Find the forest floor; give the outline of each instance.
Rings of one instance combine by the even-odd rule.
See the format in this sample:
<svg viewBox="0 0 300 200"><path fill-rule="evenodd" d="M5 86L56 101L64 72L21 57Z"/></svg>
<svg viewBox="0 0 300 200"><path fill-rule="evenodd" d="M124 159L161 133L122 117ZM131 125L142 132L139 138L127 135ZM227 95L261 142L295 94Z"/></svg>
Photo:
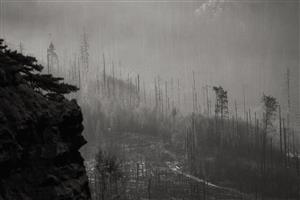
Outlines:
<svg viewBox="0 0 300 200"><path fill-rule="evenodd" d="M106 143L109 144L112 142L114 151L118 151L118 155L123 159L123 171L127 178L122 184L120 189L115 190L116 193L122 193L123 198L119 199L141 199L164 200L170 199L175 200L179 199L190 200L198 199L213 200L232 200L241 199L246 200L255 199L250 196L233 189L216 185L199 178L191 175L187 172L184 172L184 162L182 156L178 155L170 150L167 149L163 141L158 137L151 136L132 133L123 133L121 138L119 134L117 138L113 133L107 139ZM93 172L95 161L89 161L87 165L90 179L93 179Z"/></svg>

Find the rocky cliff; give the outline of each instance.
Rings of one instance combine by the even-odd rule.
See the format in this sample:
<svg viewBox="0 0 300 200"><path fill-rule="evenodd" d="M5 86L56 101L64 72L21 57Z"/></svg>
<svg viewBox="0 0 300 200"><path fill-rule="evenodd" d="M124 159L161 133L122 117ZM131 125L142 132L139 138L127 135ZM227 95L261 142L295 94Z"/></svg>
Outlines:
<svg viewBox="0 0 300 200"><path fill-rule="evenodd" d="M28 200L57 200L90 199L90 194L88 186L88 181L82 158L78 150L86 142L81 134L83 129L81 109L74 100L68 100L63 96L58 94L47 96L26 84L20 73L13 69L11 60L0 51L0 200Z"/></svg>

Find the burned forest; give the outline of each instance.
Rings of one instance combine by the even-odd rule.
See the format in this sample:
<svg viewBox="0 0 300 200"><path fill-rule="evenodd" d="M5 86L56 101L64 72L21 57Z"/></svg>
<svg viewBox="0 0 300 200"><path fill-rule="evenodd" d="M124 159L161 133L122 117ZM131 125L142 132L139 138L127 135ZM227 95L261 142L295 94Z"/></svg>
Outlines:
<svg viewBox="0 0 300 200"><path fill-rule="evenodd" d="M208 0L194 1L134 1L113 0L75 1L44 1L32 0L28 1L0 0L0 200L60 200L75 199L104 200L285 200L300 200L300 103L299 22L300 6L298 0L286 1L269 0L247 1Z"/></svg>

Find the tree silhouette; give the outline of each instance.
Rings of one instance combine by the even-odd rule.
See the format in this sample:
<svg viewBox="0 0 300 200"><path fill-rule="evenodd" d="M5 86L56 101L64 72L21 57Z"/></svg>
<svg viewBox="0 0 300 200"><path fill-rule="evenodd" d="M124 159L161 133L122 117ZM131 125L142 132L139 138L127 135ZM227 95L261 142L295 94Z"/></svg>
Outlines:
<svg viewBox="0 0 300 200"><path fill-rule="evenodd" d="M278 103L275 97L263 94L262 101L264 108L263 119L265 124L262 145L262 185L263 189L264 189L266 181L267 171L267 146L268 134L271 128L273 128L273 124L274 116L276 115L276 111L278 106Z"/></svg>
<svg viewBox="0 0 300 200"><path fill-rule="evenodd" d="M0 69L2 69L9 74L15 77L15 75L19 75L20 79L19 81L24 83L36 90L41 91L48 93L61 94L66 94L77 91L78 87L68 84L60 82L65 79L58 77L54 77L50 74L40 74L44 67L38 63L36 58L31 56L26 56L16 51L13 51L7 48L7 47L4 43L4 39L0 39Z"/></svg>
<svg viewBox="0 0 300 200"><path fill-rule="evenodd" d="M121 168L122 166L121 160L119 160L116 156L109 153L110 152L103 151L100 149L96 156L96 170L99 176L98 177L99 180L95 180L100 182L102 200L104 200L107 191L107 187L111 184L111 181L115 181L115 183L123 176Z"/></svg>
<svg viewBox="0 0 300 200"><path fill-rule="evenodd" d="M215 113L218 117L219 114L223 120L224 117L228 117L228 102L227 91L226 91L220 86L218 87L214 86L213 89L215 92L216 96Z"/></svg>
<svg viewBox="0 0 300 200"><path fill-rule="evenodd" d="M270 96L263 94L262 101L264 108L264 119L266 127L264 128L268 129L268 128L273 126L273 124L274 116L276 115L276 111L278 107L278 103L275 97Z"/></svg>

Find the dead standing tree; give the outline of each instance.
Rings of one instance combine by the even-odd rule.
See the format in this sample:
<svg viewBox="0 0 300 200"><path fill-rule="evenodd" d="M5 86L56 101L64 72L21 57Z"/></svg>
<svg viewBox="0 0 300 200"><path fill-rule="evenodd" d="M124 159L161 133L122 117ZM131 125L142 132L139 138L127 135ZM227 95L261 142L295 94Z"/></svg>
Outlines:
<svg viewBox="0 0 300 200"><path fill-rule="evenodd" d="M215 92L216 97L215 108L216 126L216 132L217 142L220 148L222 145L222 132L218 133L219 132L218 127L218 119L220 119L222 131L224 127L224 120L227 119L228 119L228 113L229 115L228 108L228 102L227 91L224 90L221 86L217 87L216 86L212 88Z"/></svg>
<svg viewBox="0 0 300 200"><path fill-rule="evenodd" d="M268 134L272 132L273 130L273 121L278 107L278 103L275 97L264 95L266 94L263 94L262 101L264 109L263 117L264 131L262 141L262 163L261 167L262 173L262 180L263 178L262 185L262 190L264 189L265 185L266 174L267 156L267 142Z"/></svg>

